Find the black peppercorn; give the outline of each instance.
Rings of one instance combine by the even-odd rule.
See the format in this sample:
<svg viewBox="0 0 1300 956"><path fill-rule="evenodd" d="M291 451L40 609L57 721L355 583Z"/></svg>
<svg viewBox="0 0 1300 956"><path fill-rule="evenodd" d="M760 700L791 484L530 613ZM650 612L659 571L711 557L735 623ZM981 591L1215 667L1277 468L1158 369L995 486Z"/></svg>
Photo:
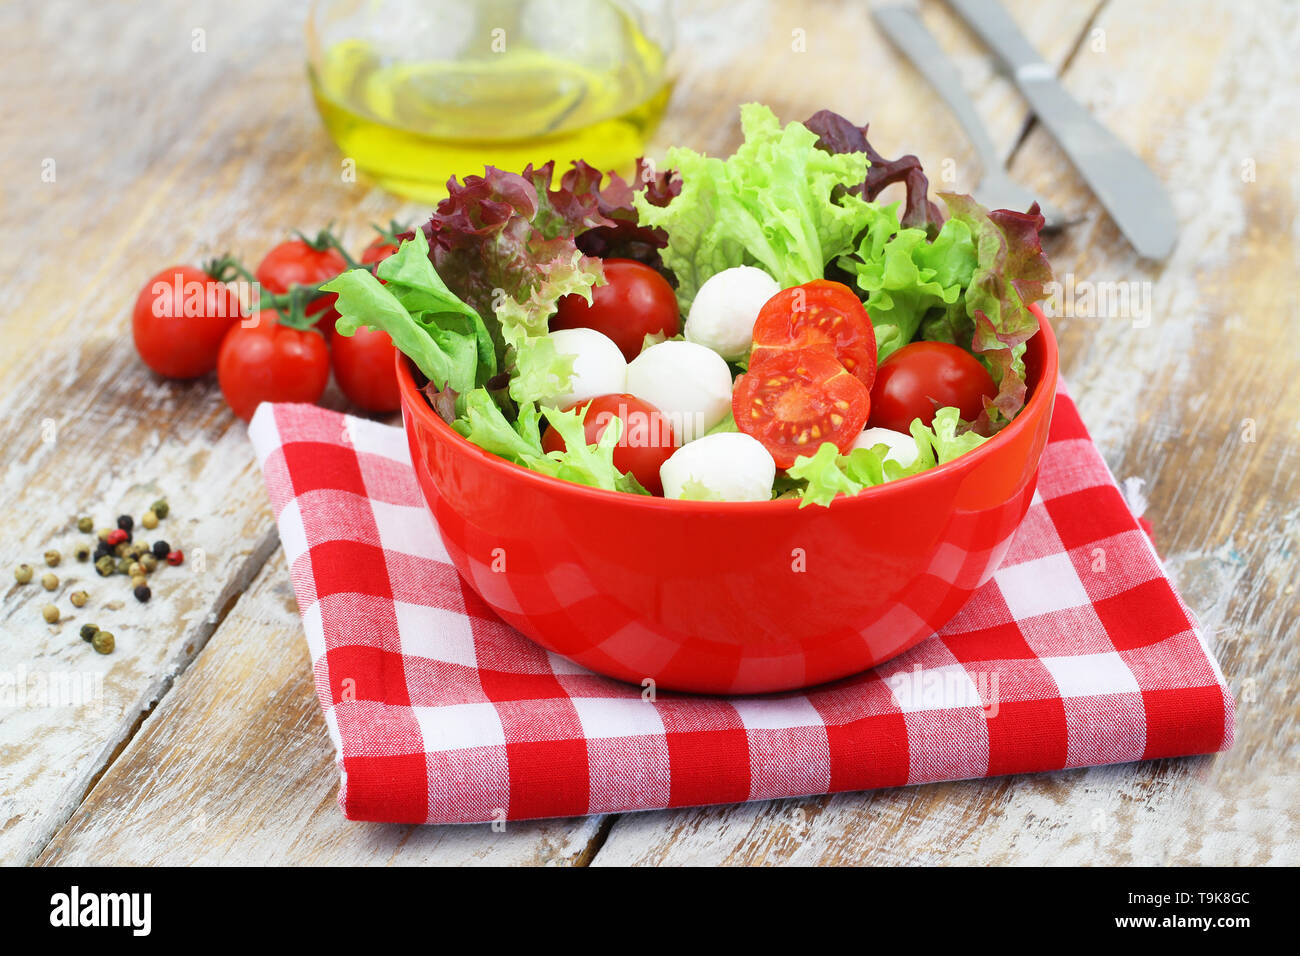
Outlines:
<svg viewBox="0 0 1300 956"><path fill-rule="evenodd" d="M152 552L157 559L164 559L171 550L170 545L164 540L158 540L153 543Z"/></svg>
<svg viewBox="0 0 1300 956"><path fill-rule="evenodd" d="M151 589L146 585L142 584L134 588L133 594L139 602L144 603L150 600L151 596Z"/></svg>
<svg viewBox="0 0 1300 956"><path fill-rule="evenodd" d="M132 516L124 514L117 517L117 527L128 532L128 533L132 531L134 524Z"/></svg>

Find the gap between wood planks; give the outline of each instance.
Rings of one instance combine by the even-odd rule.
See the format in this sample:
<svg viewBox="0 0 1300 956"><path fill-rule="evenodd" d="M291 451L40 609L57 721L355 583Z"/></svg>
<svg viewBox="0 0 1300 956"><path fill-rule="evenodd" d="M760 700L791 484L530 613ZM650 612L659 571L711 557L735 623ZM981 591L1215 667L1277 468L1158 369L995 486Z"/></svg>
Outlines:
<svg viewBox="0 0 1300 956"><path fill-rule="evenodd" d="M171 690L177 680L197 658L220 628L247 588L280 546L278 529L273 526L265 531L249 555L214 601L214 608L197 629L193 639L185 644L151 690L148 706L142 710L119 740L112 745L99 769L93 774L66 814L61 818L32 860L39 859L57 839L63 828L84 804L86 799L130 744L145 722Z"/></svg>

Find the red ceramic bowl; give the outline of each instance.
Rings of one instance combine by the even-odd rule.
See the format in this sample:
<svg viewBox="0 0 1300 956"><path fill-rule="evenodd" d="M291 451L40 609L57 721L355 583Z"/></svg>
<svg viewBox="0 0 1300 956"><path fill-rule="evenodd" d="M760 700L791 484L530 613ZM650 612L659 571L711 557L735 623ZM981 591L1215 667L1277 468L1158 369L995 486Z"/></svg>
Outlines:
<svg viewBox="0 0 1300 956"><path fill-rule="evenodd" d="M501 618L546 648L602 674L639 684L650 678L661 689L725 694L785 691L852 675L894 657L943 626L997 568L1030 502L1054 404L1058 365L1056 341L1046 319L1039 312L1040 330L1026 350L1030 396L1020 415L990 441L947 465L820 506L798 507L798 501L736 502L677 501L603 491L546 477L501 459L464 440L434 413L418 390L409 361L397 356L403 415L415 470L450 557L467 582Z"/></svg>

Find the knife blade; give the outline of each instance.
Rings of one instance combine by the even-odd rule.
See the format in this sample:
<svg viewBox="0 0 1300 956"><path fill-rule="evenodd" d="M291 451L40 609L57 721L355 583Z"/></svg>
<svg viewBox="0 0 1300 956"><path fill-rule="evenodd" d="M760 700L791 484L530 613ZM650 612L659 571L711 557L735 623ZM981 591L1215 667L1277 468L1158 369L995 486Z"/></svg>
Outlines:
<svg viewBox="0 0 1300 956"><path fill-rule="evenodd" d="M1177 217L1164 186L1146 164L1075 100L1061 85L1052 67L1038 54L997 0L946 0L954 10L1008 68L1014 82L1042 124L1063 149L1069 159L1139 255L1160 261L1169 255L1177 239Z"/></svg>

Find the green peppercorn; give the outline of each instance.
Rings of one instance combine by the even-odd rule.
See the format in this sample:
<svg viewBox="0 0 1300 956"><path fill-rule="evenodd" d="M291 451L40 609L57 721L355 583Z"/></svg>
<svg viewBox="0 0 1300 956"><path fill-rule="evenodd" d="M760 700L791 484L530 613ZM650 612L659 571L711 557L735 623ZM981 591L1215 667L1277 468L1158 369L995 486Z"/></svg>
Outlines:
<svg viewBox="0 0 1300 956"><path fill-rule="evenodd" d="M156 501L151 505L150 510L155 514L158 519L164 519L168 516L169 510L169 506L165 498Z"/></svg>
<svg viewBox="0 0 1300 956"><path fill-rule="evenodd" d="M120 558L124 558L130 553L130 544L127 542L119 542L114 548L114 554Z"/></svg>
<svg viewBox="0 0 1300 956"><path fill-rule="evenodd" d="M83 641L90 642L99 631L99 628L94 623L89 623L82 626L80 630L80 636Z"/></svg>
<svg viewBox="0 0 1300 956"><path fill-rule="evenodd" d="M146 529L154 529L158 526L159 518L156 512L151 509L145 512L142 516L141 521L142 526Z"/></svg>
<svg viewBox="0 0 1300 956"><path fill-rule="evenodd" d="M158 565L158 559L150 552L146 552L140 556L139 561L146 573L151 573L157 569Z"/></svg>
<svg viewBox="0 0 1300 956"><path fill-rule="evenodd" d="M55 574L47 572L42 576L41 583L44 588L48 591L53 591L58 587L59 581Z"/></svg>
<svg viewBox="0 0 1300 956"><path fill-rule="evenodd" d="M24 563L17 566L14 573L17 584L27 584L33 579L33 568L28 564Z"/></svg>
<svg viewBox="0 0 1300 956"><path fill-rule="evenodd" d="M111 556L105 555L96 560L95 567L100 576L105 577L109 576L113 573L115 565L114 559Z"/></svg>
<svg viewBox="0 0 1300 956"><path fill-rule="evenodd" d="M82 562L88 561L91 553L91 549L89 545L83 543L74 546L74 555L77 561Z"/></svg>
<svg viewBox="0 0 1300 956"><path fill-rule="evenodd" d="M147 584L142 583L134 588L133 593L135 597L139 602L144 603L149 601L151 597L151 591Z"/></svg>
<svg viewBox="0 0 1300 956"><path fill-rule="evenodd" d="M119 558L116 560L114 568L117 573L127 574L129 567L129 562L124 558Z"/></svg>
<svg viewBox="0 0 1300 956"><path fill-rule="evenodd" d="M59 620L60 614L58 607L52 604L46 604L42 610L42 614L45 621L52 624Z"/></svg>
<svg viewBox="0 0 1300 956"><path fill-rule="evenodd" d="M91 640L92 646L96 652L106 655L112 653L115 647L115 643L114 636L109 632L100 630L96 632Z"/></svg>
<svg viewBox="0 0 1300 956"><path fill-rule="evenodd" d="M116 528L109 528L105 527L98 530L97 535L98 539L105 542L115 529Z"/></svg>
<svg viewBox="0 0 1300 956"><path fill-rule="evenodd" d="M70 594L69 599L74 606L79 608L84 607L88 600L88 593L83 590L77 590Z"/></svg>
<svg viewBox="0 0 1300 956"><path fill-rule="evenodd" d="M93 530L94 526L92 518L88 516L81 516L77 522L77 527L80 532L85 533L89 533Z"/></svg>
<svg viewBox="0 0 1300 956"><path fill-rule="evenodd" d="M61 554L59 551L51 549L46 551L44 555L44 560L47 565L51 567L55 567L59 565L61 561Z"/></svg>

